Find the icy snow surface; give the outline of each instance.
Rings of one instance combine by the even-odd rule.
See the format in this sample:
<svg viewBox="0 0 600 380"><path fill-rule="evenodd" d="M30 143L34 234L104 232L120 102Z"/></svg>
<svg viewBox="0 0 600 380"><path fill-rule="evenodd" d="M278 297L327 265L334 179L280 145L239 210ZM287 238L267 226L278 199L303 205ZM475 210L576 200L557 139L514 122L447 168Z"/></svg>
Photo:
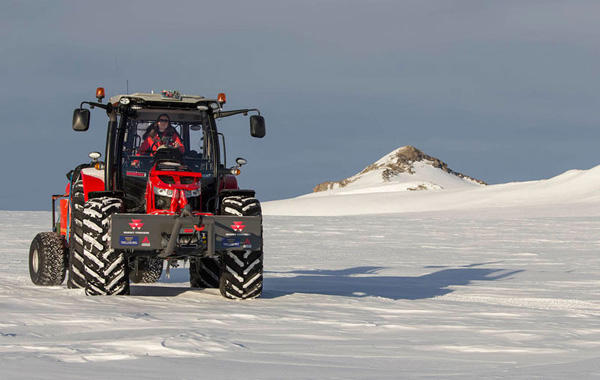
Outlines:
<svg viewBox="0 0 600 380"><path fill-rule="evenodd" d="M600 377L600 228L599 167L586 171L572 171L547 181L499 185L473 189L394 194L388 193L311 197L265 203L266 214L315 214L332 216L265 216L265 287L262 299L238 302L223 299L216 290L190 290L186 268L174 269L170 280L163 276L157 285L133 285L131 297L86 297L82 290L69 290L65 286L37 287L30 282L27 264L28 247L36 232L49 230L50 212L0 212L0 379L413 379L534 379L591 379Z"/></svg>

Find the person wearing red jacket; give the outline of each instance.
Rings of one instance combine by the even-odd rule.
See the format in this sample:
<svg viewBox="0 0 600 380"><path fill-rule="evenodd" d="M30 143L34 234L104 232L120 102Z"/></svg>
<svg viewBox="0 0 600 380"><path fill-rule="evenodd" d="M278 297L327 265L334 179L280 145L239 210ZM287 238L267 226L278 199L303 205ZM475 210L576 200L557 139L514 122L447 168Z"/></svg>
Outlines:
<svg viewBox="0 0 600 380"><path fill-rule="evenodd" d="M143 136L144 141L142 143L139 149L139 154L146 155L153 155L159 147L166 145L167 147L178 148L182 155L185 151L185 148L176 130L170 123L170 117L166 114L161 114L157 119L157 121L147 129Z"/></svg>

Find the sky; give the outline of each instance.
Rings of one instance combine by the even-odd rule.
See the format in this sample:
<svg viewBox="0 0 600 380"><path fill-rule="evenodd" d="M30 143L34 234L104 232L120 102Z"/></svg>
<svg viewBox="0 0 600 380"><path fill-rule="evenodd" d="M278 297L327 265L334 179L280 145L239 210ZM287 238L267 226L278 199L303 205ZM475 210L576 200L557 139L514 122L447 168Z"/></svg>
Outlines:
<svg viewBox="0 0 600 380"><path fill-rule="evenodd" d="M600 110L600 30L597 25L600 3L592 1L320 1L227 1L219 2L173 1L84 2L76 1L2 1L0 5L0 76L4 90L0 94L1 127L5 138L0 140L0 169L4 177L0 198L0 210L49 210L51 194L61 194L67 183L65 174L79 163L89 161L88 152L105 150L106 116L100 111L93 112L90 131L78 134L71 129L72 112L83 100L93 100L96 86L105 86L108 96L129 92L146 92L167 89L214 98L219 91L227 93L227 109L259 108L266 120L267 136L263 139L250 138L248 119L238 115L223 122L219 128L226 135L229 161L241 156L249 160L238 180L242 188L256 189L258 198L265 201L294 197L311 192L318 183L347 178L400 146L412 145L447 163L453 169L491 184L549 178L571 169L587 169L600 164L598 151Z"/></svg>

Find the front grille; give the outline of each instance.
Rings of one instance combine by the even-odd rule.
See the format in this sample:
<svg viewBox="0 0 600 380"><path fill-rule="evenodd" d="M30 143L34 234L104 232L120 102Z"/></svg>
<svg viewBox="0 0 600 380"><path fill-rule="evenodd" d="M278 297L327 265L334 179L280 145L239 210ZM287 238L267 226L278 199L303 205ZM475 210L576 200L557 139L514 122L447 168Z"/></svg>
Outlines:
<svg viewBox="0 0 600 380"><path fill-rule="evenodd" d="M192 184L194 183L196 179L193 177L180 177L181 183L184 184Z"/></svg>
<svg viewBox="0 0 600 380"><path fill-rule="evenodd" d="M162 175L158 175L159 179L165 183L170 184L175 184L175 180L173 176Z"/></svg>
<svg viewBox="0 0 600 380"><path fill-rule="evenodd" d="M184 172L192 170L187 166L178 163L174 163L170 162L166 163L162 162L164 163L158 163L156 166L156 170L161 171L175 171Z"/></svg>

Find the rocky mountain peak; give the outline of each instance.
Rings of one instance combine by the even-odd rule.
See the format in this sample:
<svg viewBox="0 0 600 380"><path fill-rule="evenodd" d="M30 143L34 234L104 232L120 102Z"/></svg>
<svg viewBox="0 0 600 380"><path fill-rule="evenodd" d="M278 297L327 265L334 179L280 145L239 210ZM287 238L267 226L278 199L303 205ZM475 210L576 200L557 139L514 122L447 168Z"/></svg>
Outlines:
<svg viewBox="0 0 600 380"><path fill-rule="evenodd" d="M340 181L326 182L317 185L313 190L315 192L330 190L336 188L342 188L358 180L368 173L375 171L381 172L381 176L382 182L389 182L395 177L403 173L410 174L415 174L415 163L423 163L427 165L441 170L456 177L482 185L487 185L484 181L479 180L451 170L446 163L434 157L428 155L413 146L403 146L390 153L379 160L363 169L360 173ZM417 188L407 190L421 190L427 188L426 186L417 186Z"/></svg>

